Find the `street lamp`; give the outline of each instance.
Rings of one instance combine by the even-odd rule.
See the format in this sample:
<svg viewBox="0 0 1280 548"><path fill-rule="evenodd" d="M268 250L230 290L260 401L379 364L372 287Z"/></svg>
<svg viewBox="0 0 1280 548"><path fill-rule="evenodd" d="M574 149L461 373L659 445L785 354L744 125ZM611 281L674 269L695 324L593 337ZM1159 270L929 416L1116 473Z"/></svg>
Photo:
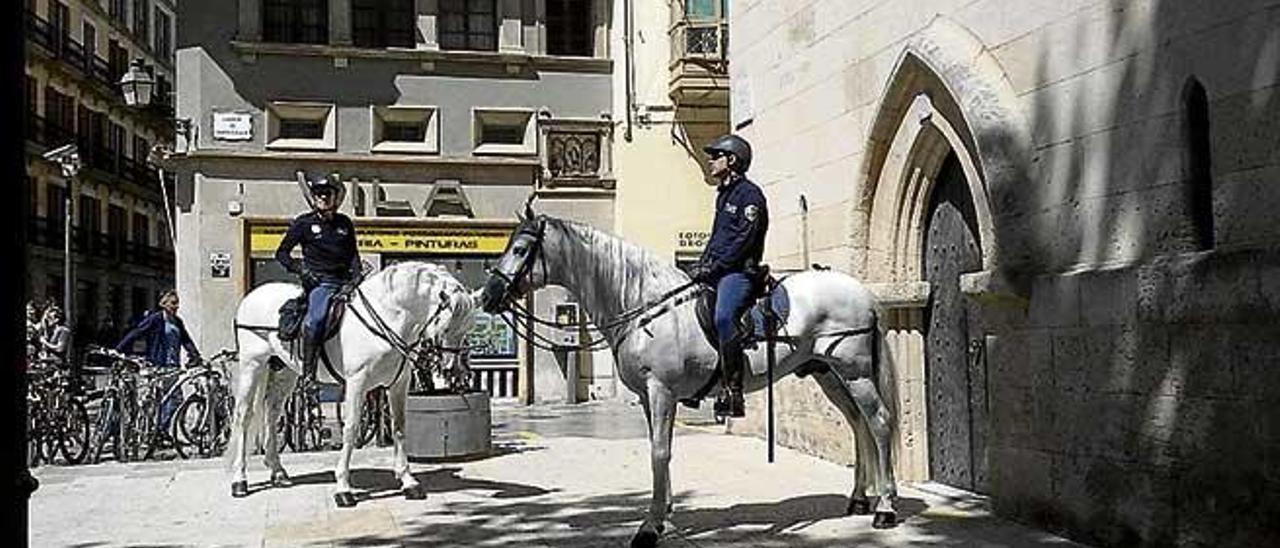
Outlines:
<svg viewBox="0 0 1280 548"><path fill-rule="evenodd" d="M142 59L136 59L130 63L130 68L119 82L126 105L135 108L146 108L151 104L156 81ZM150 160L156 165L165 208L164 206L172 246L176 249L176 234L171 211L171 203L167 194L164 171L160 163L172 153L172 149L166 149L162 144L157 144L153 148ZM189 119L174 119L175 133L181 135L189 142L191 126Z"/></svg>
<svg viewBox="0 0 1280 548"><path fill-rule="evenodd" d="M131 64L129 69L119 82L127 105L133 107L147 107L151 102L155 82L149 71L145 67L143 60L135 59Z"/></svg>
<svg viewBox="0 0 1280 548"><path fill-rule="evenodd" d="M74 292L74 278L71 241L73 228L73 198L76 193L75 181L82 165L76 144L71 143L43 153L44 160L59 164L62 176L67 180L67 189L64 205L64 266L63 308L67 327L75 325ZM74 329L70 329L68 337L67 346L69 354L73 348Z"/></svg>

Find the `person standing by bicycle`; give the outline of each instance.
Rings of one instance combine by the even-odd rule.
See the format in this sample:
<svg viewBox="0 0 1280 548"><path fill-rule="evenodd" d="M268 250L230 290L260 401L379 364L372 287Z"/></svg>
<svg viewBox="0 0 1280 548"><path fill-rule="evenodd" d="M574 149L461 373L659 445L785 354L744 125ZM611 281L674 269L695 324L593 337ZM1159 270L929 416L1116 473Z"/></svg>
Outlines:
<svg viewBox="0 0 1280 548"><path fill-rule="evenodd" d="M39 327L39 346L37 358L40 365L54 364L60 368L66 368L68 364L68 345L70 337L70 331L63 323L63 312L57 305L49 304L46 309Z"/></svg>
<svg viewBox="0 0 1280 548"><path fill-rule="evenodd" d="M116 344L115 350L119 352L130 353L135 342L145 336L146 349L144 354L154 368L178 368L181 364L181 350L185 348L189 361L196 362L200 361L201 357L182 320L177 314L180 302L175 290L166 290L161 295L159 302L160 309L148 315ZM161 414L159 423L161 436L168 437L169 425L172 416L181 402L180 394L172 394L160 404ZM162 392L167 394L177 379L176 374L165 378L161 387Z"/></svg>

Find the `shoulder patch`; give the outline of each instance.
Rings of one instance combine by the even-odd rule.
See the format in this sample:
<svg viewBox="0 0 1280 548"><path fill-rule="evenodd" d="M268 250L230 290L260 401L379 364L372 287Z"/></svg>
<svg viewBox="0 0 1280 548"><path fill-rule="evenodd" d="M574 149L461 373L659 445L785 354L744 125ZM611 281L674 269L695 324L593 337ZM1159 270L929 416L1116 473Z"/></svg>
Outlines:
<svg viewBox="0 0 1280 548"><path fill-rule="evenodd" d="M747 220L754 222L759 216L759 207L753 204L745 206L743 213Z"/></svg>

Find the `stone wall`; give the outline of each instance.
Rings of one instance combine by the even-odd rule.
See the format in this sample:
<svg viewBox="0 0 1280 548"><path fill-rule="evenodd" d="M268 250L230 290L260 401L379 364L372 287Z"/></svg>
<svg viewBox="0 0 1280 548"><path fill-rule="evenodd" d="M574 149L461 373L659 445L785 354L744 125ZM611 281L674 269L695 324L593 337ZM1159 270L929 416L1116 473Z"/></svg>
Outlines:
<svg viewBox="0 0 1280 548"><path fill-rule="evenodd" d="M965 173L976 203L984 270L961 278L962 291L982 304L989 392L991 492L998 512L1101 545L1276 545L1278 458L1274 404L1280 396L1280 316L1277 311L1280 230L1271 213L1280 201L1280 68L1280 2L1273 0L1014 1L982 0L756 2L734 3L731 78L740 100L730 118L756 146L752 175L769 196L773 223L765 254L776 267L792 268L808 257L888 288L885 295L922 282L919 209L927 208L932 147L952 150L975 168ZM811 382L784 381L778 387L778 440L838 462L853 458L847 429ZM909 481L929 478L924 390L900 386L899 475ZM928 291L895 305L898 337L906 342L900 379L926 380L918 310L928 305ZM763 400L757 397L733 431L763 436ZM1197 88L1202 90L1208 126L1191 130ZM946 139L925 140L925 126L945 128Z"/></svg>

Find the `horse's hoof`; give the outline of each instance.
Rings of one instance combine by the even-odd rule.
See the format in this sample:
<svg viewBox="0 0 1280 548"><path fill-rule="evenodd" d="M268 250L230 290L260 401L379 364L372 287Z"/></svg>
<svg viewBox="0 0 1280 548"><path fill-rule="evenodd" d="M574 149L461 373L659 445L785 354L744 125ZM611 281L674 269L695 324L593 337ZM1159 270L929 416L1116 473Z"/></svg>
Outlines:
<svg viewBox="0 0 1280 548"><path fill-rule="evenodd" d="M631 548L652 548L656 547L658 539L658 534L656 531L649 529L642 529L635 534L632 539L630 545Z"/></svg>
<svg viewBox="0 0 1280 548"><path fill-rule="evenodd" d="M871 509L870 500L863 498L851 498L846 511L846 515L867 515L871 513Z"/></svg>
<svg viewBox="0 0 1280 548"><path fill-rule="evenodd" d="M347 508L355 506L356 502L355 496L350 492L340 492L334 494L334 498L335 502L338 507Z"/></svg>
<svg viewBox="0 0 1280 548"><path fill-rule="evenodd" d="M401 490L407 500L422 500L427 498L427 491L422 485L414 485L416 486L406 487Z"/></svg>
<svg viewBox="0 0 1280 548"><path fill-rule="evenodd" d="M874 514L872 525L874 529L886 529L895 527L897 523L896 518L896 513L892 512L879 511Z"/></svg>
<svg viewBox="0 0 1280 548"><path fill-rule="evenodd" d="M233 497L237 498L241 498L245 497L249 494L247 481L237 481L232 483L231 492Z"/></svg>
<svg viewBox="0 0 1280 548"><path fill-rule="evenodd" d="M293 486L294 484L288 474L283 472L277 472L272 475L271 482L274 487L281 488L285 488Z"/></svg>

